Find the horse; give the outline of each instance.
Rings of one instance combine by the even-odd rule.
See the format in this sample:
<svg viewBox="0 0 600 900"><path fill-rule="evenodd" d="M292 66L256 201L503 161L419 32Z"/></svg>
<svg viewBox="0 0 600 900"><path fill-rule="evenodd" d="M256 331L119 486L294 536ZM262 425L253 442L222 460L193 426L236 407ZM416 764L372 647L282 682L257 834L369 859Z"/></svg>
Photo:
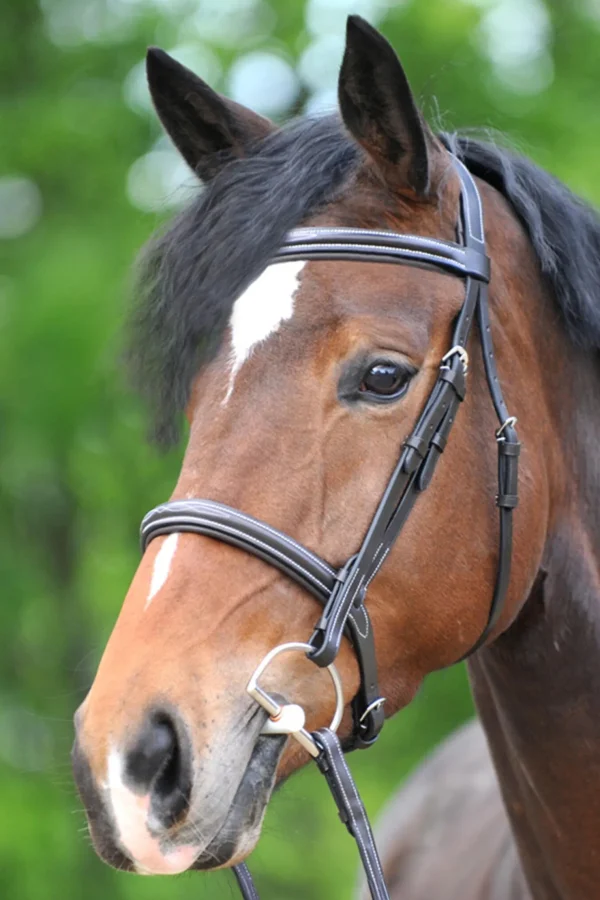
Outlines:
<svg viewBox="0 0 600 900"><path fill-rule="evenodd" d="M590 900L600 879L596 826L600 812L599 572L598 351L600 344L600 224L596 213L531 161L475 138L435 134L423 119L396 54L385 38L358 17L349 17L339 84L339 115L299 120L281 128L224 97L161 51L150 50L147 63L151 97L166 132L205 187L172 224L151 242L140 264L139 286L130 321L128 357L135 384L150 403L156 439L172 441L184 413L190 430L172 502L186 505L208 496L214 510L234 509L237 532L244 516L256 544L262 535L296 551L316 569L342 584L401 454L440 459L433 477L421 468L412 511L354 605L354 627L373 642L381 687L363 714L374 728L411 702L426 675L467 657L472 689L525 877L534 900ZM311 636L321 607L311 592L252 552L182 528L149 541L89 690L75 717L74 771L97 853L116 868L155 874L236 866L254 849L272 790L310 758L300 743L265 731L268 715L245 690L257 666L273 648ZM304 709L308 735L329 724L337 702L321 670L301 653L281 654L264 674L263 689ZM518 418L521 455L510 577L502 605L489 618L500 562L508 560L497 516L516 505L514 467L509 491L498 485L498 452L518 453L513 418ZM314 243L323 229L347 236L368 228L371 239L349 257L273 259L299 224ZM469 384L448 441L434 435L425 445L412 439L440 379L453 382L452 401ZM489 324L480 318L465 345L451 343L473 280L489 281ZM365 680L347 630L341 630L333 654L345 698L361 698ZM413 265L372 258L377 237L409 254L411 239L420 249ZM356 705L346 699L339 734L346 747L356 746ZM479 253L463 253L456 240L484 234L490 270ZM466 183L482 201L482 215L464 222ZM492 400L501 390L512 416L499 426ZM459 255L468 277L455 277Z"/></svg>
<svg viewBox="0 0 600 900"><path fill-rule="evenodd" d="M509 900L532 900L519 858L517 847L503 803L484 733L479 723L472 722L459 729L443 742L406 782L388 803L374 831L391 900ZM367 900L366 886L360 884L356 899Z"/></svg>

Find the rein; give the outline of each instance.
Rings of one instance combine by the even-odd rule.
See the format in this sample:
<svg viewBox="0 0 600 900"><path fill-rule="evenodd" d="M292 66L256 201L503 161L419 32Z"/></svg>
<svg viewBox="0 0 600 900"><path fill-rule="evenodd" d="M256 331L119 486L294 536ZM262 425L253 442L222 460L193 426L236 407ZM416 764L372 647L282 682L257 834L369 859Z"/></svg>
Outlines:
<svg viewBox="0 0 600 900"><path fill-rule="evenodd" d="M468 369L467 343L476 316L487 383L499 424L495 433L498 455L499 548L496 578L486 625L474 646L461 659L480 649L493 630L502 609L510 578L512 547L512 512L518 502L518 459L520 447L515 429L516 418L509 415L500 387L493 348L488 307L489 260L486 253L481 200L474 179L459 159L452 160L462 183L457 243L417 236L353 228L298 228L289 233L271 263L293 260L343 260L410 264L430 268L465 279L465 297L454 327L451 346L442 359L435 384L410 436L404 442L401 454L358 552L337 571L320 557L280 531L240 511L214 501L199 499L168 502L147 513L141 525L142 551L157 536L181 531L208 536L238 547L279 569L320 601L325 608L307 645L280 645L264 659L248 685L249 692L270 714L263 733L286 733L296 737L313 756L329 785L341 818L357 843L373 899L386 900L388 896L368 819L346 763L334 728L305 732L303 710L293 704L282 706L257 686L257 679L276 652L301 648L316 665L328 667L336 684L334 663L344 634L351 640L359 666L362 684L352 702L353 734L344 744L344 751L372 746L384 725L384 699L379 693L373 629L364 603L368 587L386 559L420 494L428 488L465 394ZM233 867L245 900L259 898L246 865Z"/></svg>

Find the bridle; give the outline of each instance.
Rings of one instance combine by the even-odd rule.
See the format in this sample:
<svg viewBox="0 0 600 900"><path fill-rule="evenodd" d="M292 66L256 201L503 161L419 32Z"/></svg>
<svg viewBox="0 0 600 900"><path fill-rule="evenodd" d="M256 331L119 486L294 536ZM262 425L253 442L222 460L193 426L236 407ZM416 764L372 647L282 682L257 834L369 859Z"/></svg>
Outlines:
<svg viewBox="0 0 600 900"><path fill-rule="evenodd" d="M468 365L467 343L477 315L486 379L499 424L495 435L498 452L499 551L496 577L487 623L468 656L481 647L492 632L502 609L510 578L512 546L512 512L518 501L518 459L520 447L515 429L516 418L508 414L499 383L492 342L488 306L489 260L486 254L481 198L472 176L459 159L451 157L462 184L456 243L413 235L353 228L299 228L290 232L271 263L293 260L342 260L412 264L464 278L466 295L455 323L451 346L441 361L437 379L410 436L404 441L400 457L358 551L338 570L287 535L243 512L214 501L199 499L172 501L157 507L145 516L140 530L143 551L154 537L175 532L189 532L208 536L245 550L279 569L320 601L325 608L305 649L310 660L335 672L334 664L344 633L351 641L360 667L361 685L352 702L353 732L343 750L369 747L376 741L385 719L378 683L373 631L365 605L367 589L387 557L420 494L428 487L465 394ZM368 821L342 753L335 729L321 729L311 735L303 729L303 717L292 704L282 706L257 686L257 672L249 684L251 695L266 708L270 718L264 731L294 734L312 752L328 781L343 820L357 841L373 898L381 900L388 897ZM234 868L244 897L258 897L245 865ZM298 649L299 645L283 645L268 656L283 649Z"/></svg>

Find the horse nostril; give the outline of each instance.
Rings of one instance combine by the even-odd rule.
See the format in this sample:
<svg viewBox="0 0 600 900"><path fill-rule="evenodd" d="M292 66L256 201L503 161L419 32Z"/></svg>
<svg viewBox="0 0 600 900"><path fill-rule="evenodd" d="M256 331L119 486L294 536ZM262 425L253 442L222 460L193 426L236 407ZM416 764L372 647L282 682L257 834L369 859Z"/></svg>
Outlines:
<svg viewBox="0 0 600 900"><path fill-rule="evenodd" d="M145 724L139 735L136 743L127 755L126 772L129 781L145 793L170 763L177 748L177 738L173 727L166 721L152 721Z"/></svg>
<svg viewBox="0 0 600 900"><path fill-rule="evenodd" d="M179 734L173 719L165 713L154 713L148 717L137 737L136 741L126 755L125 772L126 781L136 793L150 794L151 811L164 827L172 825L188 807L191 788L191 770L190 757L185 736Z"/></svg>

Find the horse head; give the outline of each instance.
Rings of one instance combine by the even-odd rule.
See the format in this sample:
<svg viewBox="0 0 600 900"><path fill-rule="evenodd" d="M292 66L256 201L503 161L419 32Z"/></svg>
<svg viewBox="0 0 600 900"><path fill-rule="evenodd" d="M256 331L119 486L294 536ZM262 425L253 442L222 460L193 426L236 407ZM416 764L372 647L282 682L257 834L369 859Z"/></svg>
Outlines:
<svg viewBox="0 0 600 900"><path fill-rule="evenodd" d="M431 395L465 297L465 281L433 268L339 259L271 261L291 227L364 228L454 242L460 214L460 180L446 145L426 126L396 55L384 38L359 19L351 16L339 82L340 117L300 120L283 129L219 95L160 50L148 53L149 88L164 128L205 186L195 202L151 245L144 258L141 296L133 318L132 359L141 388L155 405L158 432L165 437L180 411L188 417L189 438L173 501L206 497L263 521L338 567L358 550L405 442ZM152 539L136 572L89 694L78 712L74 766L98 851L110 864L143 872L168 873L233 865L255 846L272 787L308 760L304 749L284 736L263 734L266 713L248 696L245 685L261 659L281 642L307 640L322 609L309 593L263 560L207 536L178 532ZM387 716L410 703L426 674L457 661L476 643L488 619L498 557L496 420L474 331L469 341L469 389L428 492L416 501L399 539L373 578L366 597ZM543 294L529 239L502 195L480 180L491 268L490 305L500 378L510 407L525 424L521 493L510 589L491 638L513 622L536 575L544 542L548 471L542 452L544 400L534 335ZM325 674L300 654L275 659L263 680L271 691L304 707L309 730L329 723L336 701ZM344 638L336 662L348 703L340 728L342 738L352 731L351 701L360 686L360 674L352 647Z"/></svg>

